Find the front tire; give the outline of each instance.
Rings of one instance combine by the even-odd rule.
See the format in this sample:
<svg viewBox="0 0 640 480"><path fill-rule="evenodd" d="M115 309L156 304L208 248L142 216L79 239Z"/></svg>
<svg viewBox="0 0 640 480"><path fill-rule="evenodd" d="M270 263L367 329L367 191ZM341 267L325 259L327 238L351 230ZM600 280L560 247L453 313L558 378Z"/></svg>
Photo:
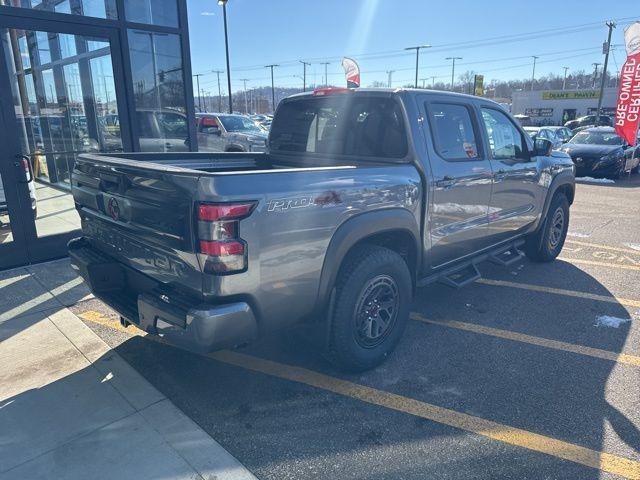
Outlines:
<svg viewBox="0 0 640 480"><path fill-rule="evenodd" d="M336 294L333 312L331 316L331 328L327 356L330 361L340 369L355 372L365 371L381 364L395 348L401 337L408 322L412 298L412 283L410 271L405 261L398 253L385 248L367 245L360 248L348 259L342 268L336 283Z"/></svg>
<svg viewBox="0 0 640 480"><path fill-rule="evenodd" d="M525 253L530 260L537 262L549 262L554 260L558 256L562 249L566 238L569 222L569 203L567 197L562 193L556 193L553 198L543 224L539 230L528 238L525 245Z"/></svg>

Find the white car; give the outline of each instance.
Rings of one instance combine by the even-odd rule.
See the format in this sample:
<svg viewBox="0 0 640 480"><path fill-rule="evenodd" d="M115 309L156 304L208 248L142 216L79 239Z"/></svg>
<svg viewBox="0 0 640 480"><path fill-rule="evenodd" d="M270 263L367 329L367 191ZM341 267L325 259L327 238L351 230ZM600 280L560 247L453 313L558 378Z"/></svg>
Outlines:
<svg viewBox="0 0 640 480"><path fill-rule="evenodd" d="M565 143L564 139L557 135L556 134L553 127L541 127L525 126L523 128L528 135L534 140L537 138L543 138L551 141L553 145L553 149L558 149Z"/></svg>

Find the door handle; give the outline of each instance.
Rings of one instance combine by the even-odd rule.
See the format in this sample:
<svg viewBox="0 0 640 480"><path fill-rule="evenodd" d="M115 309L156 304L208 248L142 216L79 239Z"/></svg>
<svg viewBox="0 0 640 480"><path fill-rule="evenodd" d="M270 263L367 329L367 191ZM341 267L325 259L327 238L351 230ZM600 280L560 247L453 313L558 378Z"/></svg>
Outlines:
<svg viewBox="0 0 640 480"><path fill-rule="evenodd" d="M173 144L168 142L166 143L165 144L165 148L170 150L171 149L173 148Z"/></svg>
<svg viewBox="0 0 640 480"><path fill-rule="evenodd" d="M493 177L495 182L499 182L503 181L506 176L507 172L503 169L500 169L495 172Z"/></svg>
<svg viewBox="0 0 640 480"><path fill-rule="evenodd" d="M19 154L14 157L18 160L14 162L14 167L21 167L25 168L26 176L26 180L19 181L19 183L26 183L26 184L30 183L34 180L32 168L29 156Z"/></svg>
<svg viewBox="0 0 640 480"><path fill-rule="evenodd" d="M446 175L441 178L441 179L436 181L436 186L445 188L449 188L453 186L455 184L456 180L453 176Z"/></svg>

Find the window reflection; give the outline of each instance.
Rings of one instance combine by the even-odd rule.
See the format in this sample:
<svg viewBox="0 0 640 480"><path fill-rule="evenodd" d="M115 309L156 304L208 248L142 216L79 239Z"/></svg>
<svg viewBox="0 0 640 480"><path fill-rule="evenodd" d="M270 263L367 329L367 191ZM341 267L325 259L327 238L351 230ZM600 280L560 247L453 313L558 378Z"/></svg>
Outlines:
<svg viewBox="0 0 640 480"><path fill-rule="evenodd" d="M180 40L178 35L153 33L131 30L129 34L131 65L134 87L136 114L140 148L143 151L189 151L187 124Z"/></svg>
<svg viewBox="0 0 640 480"><path fill-rule="evenodd" d="M48 0L44 1L38 0L0 0L0 6L8 6L61 13L111 19L117 19L116 0L77 0L73 1L65 0Z"/></svg>
<svg viewBox="0 0 640 480"><path fill-rule="evenodd" d="M13 239L10 221L8 210L8 206L5 193L4 186L1 175L0 176L0 245L8 243L14 240Z"/></svg>
<svg viewBox="0 0 640 480"><path fill-rule="evenodd" d="M178 27L178 21L177 4L176 0L125 0L125 16L128 21L156 25L174 27Z"/></svg>

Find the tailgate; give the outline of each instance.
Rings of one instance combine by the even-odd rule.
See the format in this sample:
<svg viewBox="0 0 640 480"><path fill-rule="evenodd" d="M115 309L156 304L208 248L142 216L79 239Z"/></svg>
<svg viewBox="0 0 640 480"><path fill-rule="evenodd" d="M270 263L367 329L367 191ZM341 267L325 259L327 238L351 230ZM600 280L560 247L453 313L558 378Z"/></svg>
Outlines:
<svg viewBox="0 0 640 480"><path fill-rule="evenodd" d="M95 246L129 266L164 284L171 285L200 296L202 284L201 271L194 249L193 197L197 189L199 172L147 162L131 161L91 155L82 155L75 164L72 181L72 192L82 223L83 233Z"/></svg>

